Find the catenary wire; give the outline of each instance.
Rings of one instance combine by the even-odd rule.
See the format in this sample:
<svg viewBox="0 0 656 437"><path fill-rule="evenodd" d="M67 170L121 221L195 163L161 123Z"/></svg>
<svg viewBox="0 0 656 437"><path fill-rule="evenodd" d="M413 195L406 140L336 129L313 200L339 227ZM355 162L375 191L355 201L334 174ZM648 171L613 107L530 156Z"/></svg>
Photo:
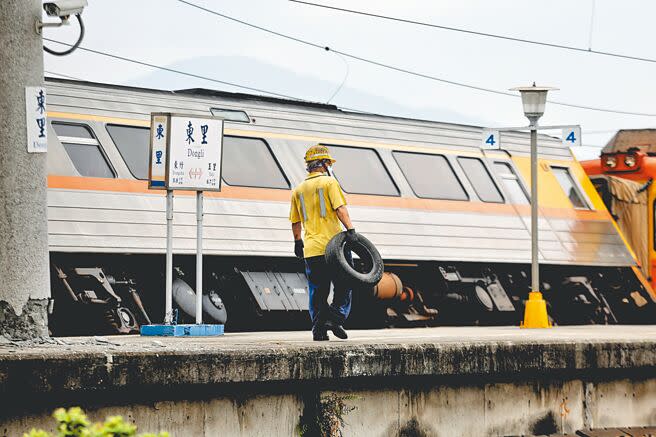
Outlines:
<svg viewBox="0 0 656 437"><path fill-rule="evenodd" d="M592 51L592 43L594 28L595 8L596 4L596 0L592 0L591 11L589 30L588 49L588 51Z"/></svg>
<svg viewBox="0 0 656 437"><path fill-rule="evenodd" d="M542 46L559 49L593 54L644 62L656 63L656 59L627 55L618 53L601 51L566 45L551 43L501 35L447 26L407 19L372 13L327 5L299 0L288 0L291 2L322 8L387 20L450 31L491 38Z"/></svg>
<svg viewBox="0 0 656 437"><path fill-rule="evenodd" d="M51 75L59 76L65 78L73 80L83 81L83 79L73 76L52 71L44 70L44 73Z"/></svg>
<svg viewBox="0 0 656 437"><path fill-rule="evenodd" d="M334 52L349 58L390 70L446 84L484 92L516 98L520 97L519 95L512 93L446 79L373 60L332 48L293 36L279 32L235 18L219 12L209 9L186 0L177 0L177 1L205 12L249 27L312 47ZM611 113L625 115L651 117L656 117L656 113L647 113L631 111L619 110L574 104L555 100L548 100L549 103L561 106L607 113Z"/></svg>
<svg viewBox="0 0 656 437"><path fill-rule="evenodd" d="M342 89L346 82L348 78L350 71L350 67L348 63L345 58L341 55L335 52L333 52L344 64L346 68L346 70L342 80L338 87L334 91L331 96L326 102L328 104L333 100Z"/></svg>

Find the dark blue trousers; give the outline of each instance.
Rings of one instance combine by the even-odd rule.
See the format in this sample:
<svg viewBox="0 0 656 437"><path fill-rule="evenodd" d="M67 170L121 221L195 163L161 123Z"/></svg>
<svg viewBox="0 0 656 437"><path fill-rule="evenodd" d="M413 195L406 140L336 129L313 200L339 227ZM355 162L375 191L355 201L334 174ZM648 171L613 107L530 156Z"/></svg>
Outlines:
<svg viewBox="0 0 656 437"><path fill-rule="evenodd" d="M352 290L338 281L334 281L330 272L324 256L305 258L306 274L308 279L309 297L309 311L313 326L313 330L321 326L325 321L330 320L339 324L343 324L350 313L352 298ZM333 301L329 306L328 299L331 286L333 282ZM352 259L348 261L352 264Z"/></svg>

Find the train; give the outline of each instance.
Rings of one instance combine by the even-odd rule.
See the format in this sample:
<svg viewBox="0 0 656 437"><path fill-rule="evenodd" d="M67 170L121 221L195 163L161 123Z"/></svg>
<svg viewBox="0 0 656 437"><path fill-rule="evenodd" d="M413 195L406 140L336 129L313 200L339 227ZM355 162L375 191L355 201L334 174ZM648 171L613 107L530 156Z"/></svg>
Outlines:
<svg viewBox="0 0 656 437"><path fill-rule="evenodd" d="M337 161L333 170L345 193L354 227L376 245L384 261L385 277L375 288L355 289L350 327L519 324L530 284L529 136L524 132L503 132L499 150L481 148L481 127L346 111L333 105L203 89L161 90L47 78L48 180L48 230L53 307L49 318L52 335L137 332L141 324L162 322L164 315L164 281L166 237L165 194L147 188L151 113L165 112L222 117L225 123L221 191L205 193L203 305L204 321L225 324L227 330L302 329L309 327L307 287L303 263L294 257L292 235L288 219L291 188L305 178L304 151L313 144L326 144ZM553 324L654 323L655 295L637 259L580 163L557 137L538 136L541 286ZM195 198L192 192L175 191L173 229L175 322L193 321L195 270Z"/></svg>
<svg viewBox="0 0 656 437"><path fill-rule="evenodd" d="M580 162L583 167L636 255L642 272L652 286L656 288L656 242L654 231L655 222L656 189L653 185L653 181L656 176L656 129L624 129L617 132L602 150L599 158Z"/></svg>

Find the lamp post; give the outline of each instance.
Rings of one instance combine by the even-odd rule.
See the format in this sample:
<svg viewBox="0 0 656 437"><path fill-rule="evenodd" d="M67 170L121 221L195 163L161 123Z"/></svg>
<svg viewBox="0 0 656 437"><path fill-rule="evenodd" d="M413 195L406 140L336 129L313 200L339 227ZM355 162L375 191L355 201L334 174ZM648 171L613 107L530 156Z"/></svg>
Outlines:
<svg viewBox="0 0 656 437"><path fill-rule="evenodd" d="M521 327L530 328L545 328L550 327L546 311L546 304L540 291L538 249L538 181L537 164L538 160L537 139L538 120L544 113L548 91L557 89L550 87L537 87L534 82L532 86L512 88L511 90L520 92L525 116L529 119L530 137L531 183L531 274L532 284L525 310L524 321Z"/></svg>

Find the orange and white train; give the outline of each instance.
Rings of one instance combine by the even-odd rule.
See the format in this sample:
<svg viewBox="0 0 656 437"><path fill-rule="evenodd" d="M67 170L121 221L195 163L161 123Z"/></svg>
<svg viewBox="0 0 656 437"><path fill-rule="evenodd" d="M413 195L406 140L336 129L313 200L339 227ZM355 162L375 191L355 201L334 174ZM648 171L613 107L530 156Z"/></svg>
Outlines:
<svg viewBox="0 0 656 437"><path fill-rule="evenodd" d="M530 235L528 135L520 132L503 134L501 150L480 149L482 129L478 127L341 111L336 106L198 89L170 92L55 79L48 79L48 222L54 304L51 327L54 334L109 331L130 332L146 321L159 322L163 317L165 230L165 198L162 192L148 190L149 125L151 112L169 112L219 116L225 119L222 192L206 194L204 242L206 294L203 298L206 317L239 329L300 327L307 323L307 288L301 262L295 259L288 216L291 188L305 177L303 153L310 144L326 144L337 160L333 170L345 192L356 229L376 245L385 261L386 281L377 292L356 289L352 325L366 326L422 324L498 324L519 322L530 283ZM639 271L635 258L581 166L558 139L539 136L540 250L542 288L555 324L612 323L653 323L655 312L652 290ZM191 193L176 191L174 206L174 296L180 319L189 317L193 299L195 236L195 200Z"/></svg>

